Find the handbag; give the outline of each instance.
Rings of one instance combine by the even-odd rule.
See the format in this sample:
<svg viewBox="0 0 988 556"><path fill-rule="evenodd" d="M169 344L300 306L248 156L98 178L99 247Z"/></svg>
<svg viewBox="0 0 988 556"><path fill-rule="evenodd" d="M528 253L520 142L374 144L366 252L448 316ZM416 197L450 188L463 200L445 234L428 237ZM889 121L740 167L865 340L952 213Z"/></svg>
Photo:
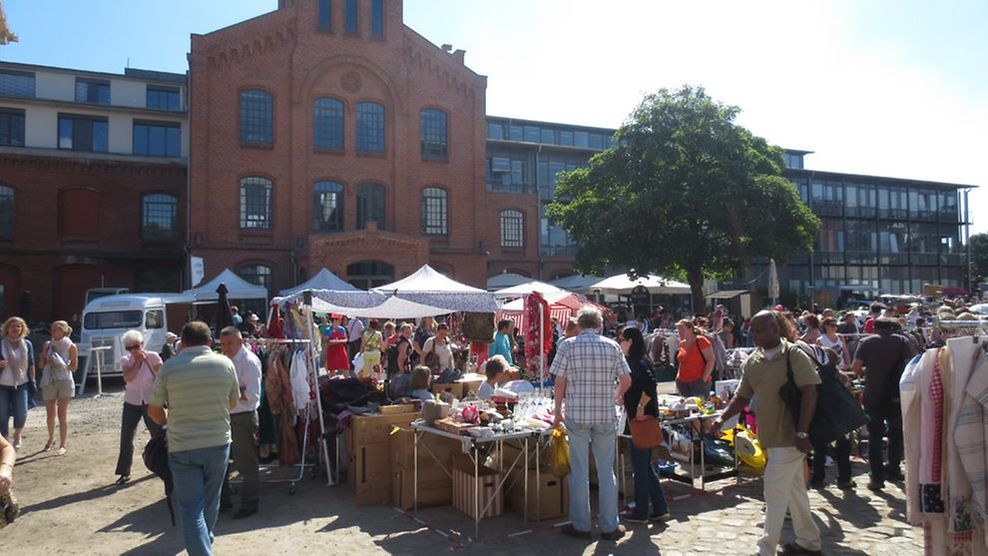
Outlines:
<svg viewBox="0 0 988 556"><path fill-rule="evenodd" d="M868 416L854 397L843 385L838 378L836 368L832 361L824 365L817 364L817 372L822 382L817 387L817 406L809 431L809 439L813 445L822 445L830 443L868 423ZM794 424L798 426L801 410L801 393L794 380L790 356L791 347L785 354L787 367L787 382L780 387L779 394L793 418Z"/></svg>
<svg viewBox="0 0 988 556"><path fill-rule="evenodd" d="M440 360L438 355L435 351L435 345L436 341L434 336L433 338L433 343L432 347L429 352L425 354L424 360L424 364L430 368L433 373L438 373L442 370L440 367Z"/></svg>
<svg viewBox="0 0 988 556"><path fill-rule="evenodd" d="M642 419L630 418L628 422L631 434L633 447L638 450L647 450L655 448L661 445L664 439L659 420L652 416L646 416Z"/></svg>

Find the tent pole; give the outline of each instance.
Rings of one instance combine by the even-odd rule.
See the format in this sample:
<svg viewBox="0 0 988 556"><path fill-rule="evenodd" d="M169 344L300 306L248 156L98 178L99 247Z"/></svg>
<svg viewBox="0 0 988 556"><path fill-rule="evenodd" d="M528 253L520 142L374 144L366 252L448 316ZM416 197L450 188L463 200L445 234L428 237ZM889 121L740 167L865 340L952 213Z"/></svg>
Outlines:
<svg viewBox="0 0 988 556"><path fill-rule="evenodd" d="M540 378L539 393L540 397L544 396L545 366L545 357L544 348L545 332L544 328L545 320L545 311L540 303L539 305L540 312L539 315L540 324L539 329L539 343L538 347L539 359L539 368Z"/></svg>
<svg viewBox="0 0 988 556"><path fill-rule="evenodd" d="M316 342L322 339L317 329L313 331L314 325L312 299L312 290L306 290L303 294L303 300L305 304L308 328L310 338L307 361L309 369L315 369L310 373L310 378L315 395L315 400L320 426L319 445L321 449L327 477L327 486L333 486L335 483L331 469L326 436L326 430L319 386L319 374L320 370L317 365L318 359L316 355ZM309 422L304 425L309 428ZM335 441L339 441L338 435Z"/></svg>

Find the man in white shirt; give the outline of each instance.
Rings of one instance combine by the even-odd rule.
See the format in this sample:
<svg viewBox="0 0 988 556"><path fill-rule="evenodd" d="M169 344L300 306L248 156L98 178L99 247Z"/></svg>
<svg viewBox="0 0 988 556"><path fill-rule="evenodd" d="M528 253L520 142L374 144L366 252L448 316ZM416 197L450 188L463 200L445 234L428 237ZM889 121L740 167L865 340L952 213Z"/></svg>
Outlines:
<svg viewBox="0 0 988 556"><path fill-rule="evenodd" d="M360 349L365 327L360 318L355 317L351 317L348 326L347 334L348 346L348 357L351 362L361 350Z"/></svg>
<svg viewBox="0 0 988 556"><path fill-rule="evenodd" d="M245 346L240 330L233 325L223 329L220 334L221 351L233 362L236 371L240 392L240 399L236 407L230 411L231 427L231 454L235 467L243 481L241 503L241 508L234 514L233 519L246 518L258 511L259 487L258 456L255 441L258 425L257 409L259 405L262 373L260 359ZM224 482L221 499L221 509L228 509L232 507L228 481L229 469Z"/></svg>

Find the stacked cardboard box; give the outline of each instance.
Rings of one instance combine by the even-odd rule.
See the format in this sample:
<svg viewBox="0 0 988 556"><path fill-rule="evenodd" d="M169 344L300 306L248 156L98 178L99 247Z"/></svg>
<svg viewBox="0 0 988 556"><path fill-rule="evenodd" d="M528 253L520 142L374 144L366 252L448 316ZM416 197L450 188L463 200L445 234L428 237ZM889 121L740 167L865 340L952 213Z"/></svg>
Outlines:
<svg viewBox="0 0 988 556"><path fill-rule="evenodd" d="M420 441L418 456L418 501L420 507L441 506L452 504L452 482L450 468L453 456L461 452L463 444L459 441L435 435L424 435ZM407 430L401 430L390 436L390 454L392 502L396 507L407 510L413 508L414 468L414 434Z"/></svg>
<svg viewBox="0 0 988 556"><path fill-rule="evenodd" d="M419 417L418 411L367 416L355 416L351 418L351 425L346 435L347 451L349 455L348 476L348 483L355 496L357 505L373 505L390 504L392 500L390 440L391 432L395 426L407 428L413 420Z"/></svg>
<svg viewBox="0 0 988 556"><path fill-rule="evenodd" d="M453 470L453 503L454 507L472 518L476 518L475 502L481 518L496 517L502 514L504 506L502 490L498 489L501 479L500 473L483 466L478 467L479 478L475 478L479 485L479 489L475 488L474 463L466 456L461 456L454 459ZM479 499L477 495L479 490Z"/></svg>
<svg viewBox="0 0 988 556"><path fill-rule="evenodd" d="M528 477L528 518L546 520L568 515L569 509L569 502L568 483L567 479L560 479L545 470L540 475L533 470L529 470ZM510 509L519 515L525 515L525 470L516 468L512 471L511 488L508 493Z"/></svg>

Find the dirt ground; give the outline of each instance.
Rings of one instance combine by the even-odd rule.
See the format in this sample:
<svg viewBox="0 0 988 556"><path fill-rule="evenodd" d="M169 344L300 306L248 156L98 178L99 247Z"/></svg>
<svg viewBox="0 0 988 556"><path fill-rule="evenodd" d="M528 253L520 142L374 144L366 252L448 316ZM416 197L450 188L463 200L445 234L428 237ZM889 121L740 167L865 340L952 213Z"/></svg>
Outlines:
<svg viewBox="0 0 988 556"><path fill-rule="evenodd" d="M356 507L347 486L331 486L307 476L290 496L287 484L261 484L261 512L245 520L233 521L228 512L220 515L214 547L217 554L422 554L453 551L469 554L658 554L750 554L761 528L760 481L746 481L737 486L730 481L708 494L691 493L685 486L663 482L676 521L663 525L629 527L630 534L618 543L577 541L560 535L550 523L534 528L512 513L482 522L479 541L447 536L450 530L473 536L473 521L451 507L421 510L417 521L391 507ZM0 553L17 555L50 554L184 554L180 529L171 525L163 494L163 484L145 469L138 453L148 438L146 430L139 430L132 482L122 487L114 486L122 397L119 384L109 383L110 395L76 399L71 403L68 454L61 456L40 452L46 438L44 408L40 407L30 411L14 475L14 490L22 506L22 518L0 532ZM863 489L863 467L856 465L858 492L849 494L834 489L810 496L822 529L828 554L918 554L922 535L902 522L904 495L896 489L875 497ZM289 469L280 469L279 477L290 477Z"/></svg>

